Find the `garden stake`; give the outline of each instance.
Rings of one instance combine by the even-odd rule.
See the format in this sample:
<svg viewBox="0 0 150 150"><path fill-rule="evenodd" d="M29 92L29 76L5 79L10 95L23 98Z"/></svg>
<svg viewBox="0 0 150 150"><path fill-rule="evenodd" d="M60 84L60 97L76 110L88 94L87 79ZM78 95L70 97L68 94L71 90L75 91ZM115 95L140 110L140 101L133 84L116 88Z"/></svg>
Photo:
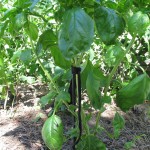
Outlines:
<svg viewBox="0 0 150 150"><path fill-rule="evenodd" d="M69 91L69 92L71 96L71 102L75 107L77 103L76 102L76 96L78 96L78 123L79 133L79 137L77 139L75 138L74 137L73 150L75 150L75 146L80 140L80 139L82 132L82 128L81 113L81 79L80 74L81 68L77 67L73 67L72 65L72 74L73 76L70 84ZM74 127L75 129L75 125L76 119L74 115L74 117ZM77 95L76 93L77 91Z"/></svg>

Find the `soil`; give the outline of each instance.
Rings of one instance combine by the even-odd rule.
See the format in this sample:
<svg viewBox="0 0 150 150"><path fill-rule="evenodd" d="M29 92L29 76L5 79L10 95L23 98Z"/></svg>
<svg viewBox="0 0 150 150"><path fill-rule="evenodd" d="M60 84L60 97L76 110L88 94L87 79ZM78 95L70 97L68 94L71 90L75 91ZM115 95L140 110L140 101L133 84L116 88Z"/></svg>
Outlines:
<svg viewBox="0 0 150 150"><path fill-rule="evenodd" d="M48 92L47 86L40 83L37 83L33 85L20 85L18 88L18 94L14 101L14 106L11 105L12 100L10 99L7 104L7 109L5 110L3 109L1 100L0 107L0 150L48 150L45 145L42 139L41 135L41 131L44 121L46 120L49 113L53 106L48 106L42 110L38 104L39 99ZM150 104L147 103L139 106L137 106L130 111L126 113L121 112L115 105L113 102L111 105L106 105L106 111L102 113L101 120L100 118L99 124L101 128L105 128L109 133L113 133L112 121L116 110L124 116L126 122L125 124L125 128L121 131L121 135L116 139L109 137L106 131L102 131L98 136L103 143L105 143L108 150L125 150L125 145L128 141L128 144L133 144L131 150L150 150ZM68 113L62 113L57 114L62 118L64 126L66 133L73 125L72 116ZM64 144L62 150L72 150L72 141L67 141L69 142ZM93 128L95 123L96 112L93 112L93 118L89 121L89 125Z"/></svg>

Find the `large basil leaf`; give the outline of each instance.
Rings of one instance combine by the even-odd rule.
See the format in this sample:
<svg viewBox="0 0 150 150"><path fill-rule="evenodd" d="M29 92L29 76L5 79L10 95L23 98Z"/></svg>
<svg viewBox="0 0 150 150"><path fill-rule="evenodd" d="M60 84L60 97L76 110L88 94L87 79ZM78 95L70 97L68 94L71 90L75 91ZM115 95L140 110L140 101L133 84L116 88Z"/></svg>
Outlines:
<svg viewBox="0 0 150 150"><path fill-rule="evenodd" d="M117 37L123 33L125 27L125 23L123 19L123 18L120 17L114 10L101 6L95 9L95 11L94 16L97 29L99 35L102 41L106 44L111 44L115 41Z"/></svg>
<svg viewBox="0 0 150 150"><path fill-rule="evenodd" d="M106 150L106 147L104 143L99 140L96 136L92 135L89 135L84 138L82 139L81 140L77 146L77 150Z"/></svg>
<svg viewBox="0 0 150 150"><path fill-rule="evenodd" d="M148 15L146 14L144 14L140 11L136 13L131 16L128 21L128 29L131 34L134 35L138 34L139 36L143 36L148 26L149 24L150 26L150 21Z"/></svg>
<svg viewBox="0 0 150 150"><path fill-rule="evenodd" d="M52 55L54 59L56 65L60 67L65 69L70 68L71 64L71 62L65 59L65 58L62 54L58 47L57 42L57 38L56 36L51 29L44 31L40 36L38 41L37 44L36 48L36 52L38 55L43 51L41 50L45 50L50 49Z"/></svg>
<svg viewBox="0 0 150 150"><path fill-rule="evenodd" d="M147 98L149 93L150 93L150 79L147 74L143 74L139 76L132 80L128 85L124 87L120 90L119 90L117 94L116 99L117 106L119 106L123 111L127 111L128 110L136 104L142 104L146 98Z"/></svg>
<svg viewBox="0 0 150 150"><path fill-rule="evenodd" d="M47 119L43 126L42 131L42 137L47 147L51 150L60 150L62 148L63 140L64 139L63 136L63 127L62 122L60 118L61 117L55 116L57 115L52 115L51 117Z"/></svg>
<svg viewBox="0 0 150 150"><path fill-rule="evenodd" d="M63 55L68 59L70 59L74 57L76 55L87 50L89 50L90 47L92 42L93 42L94 30L94 24L92 19L85 13L83 9L79 8L72 8L74 9L70 10L65 14L61 28L60 28L58 41L60 50L61 50Z"/></svg>

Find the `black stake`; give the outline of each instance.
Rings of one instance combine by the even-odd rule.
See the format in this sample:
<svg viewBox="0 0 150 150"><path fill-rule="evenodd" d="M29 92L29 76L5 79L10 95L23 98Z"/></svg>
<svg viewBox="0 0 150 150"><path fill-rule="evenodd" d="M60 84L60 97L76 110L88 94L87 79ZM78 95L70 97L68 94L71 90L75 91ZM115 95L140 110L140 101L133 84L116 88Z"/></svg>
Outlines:
<svg viewBox="0 0 150 150"><path fill-rule="evenodd" d="M72 139L74 140L73 146L73 150L75 150L75 146L80 140L80 138L82 134L82 127L81 112L81 79L80 74L81 68L77 67L73 67L72 65L72 74L73 76L70 84L69 91L69 92L71 96L71 102L75 107L76 105L76 92L78 92L78 121L79 125L78 123L79 131L79 136L76 140L76 138ZM74 129L75 127L76 119L74 115ZM78 91L75 90L77 89Z"/></svg>
<svg viewBox="0 0 150 150"><path fill-rule="evenodd" d="M71 94L72 99L72 103L75 107L76 105L76 74L75 69L76 68L72 67L72 76L73 74L72 81L72 96ZM74 136L73 143L73 150L75 150L75 143L76 139ZM74 127L75 129L75 124L76 120L75 115L73 118Z"/></svg>

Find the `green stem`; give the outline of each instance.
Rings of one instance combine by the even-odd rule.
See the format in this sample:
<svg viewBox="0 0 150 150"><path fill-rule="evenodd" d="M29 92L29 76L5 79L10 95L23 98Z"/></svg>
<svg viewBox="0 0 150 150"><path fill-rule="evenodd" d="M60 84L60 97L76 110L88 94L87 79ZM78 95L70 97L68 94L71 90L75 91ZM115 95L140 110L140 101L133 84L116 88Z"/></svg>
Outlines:
<svg viewBox="0 0 150 150"><path fill-rule="evenodd" d="M41 61L35 51L35 50L32 39L30 37L31 47L32 45L32 50L35 55L38 62L41 68L45 74L45 75L49 81L53 84L53 86L58 94L59 92L59 90L57 86L54 82L51 76L48 72L44 67Z"/></svg>
<svg viewBox="0 0 150 150"><path fill-rule="evenodd" d="M63 102L66 106L68 110L71 114L77 118L77 114L74 112L70 110L68 103L67 104L64 100Z"/></svg>
<svg viewBox="0 0 150 150"><path fill-rule="evenodd" d="M84 112L83 109L81 109L82 121L83 119L82 123L83 121L83 125L85 129L86 135L89 135L90 133L89 127L87 121L85 119L86 117Z"/></svg>
<svg viewBox="0 0 150 150"><path fill-rule="evenodd" d="M6 93L7 91L6 96L4 104L4 110L6 110L7 104L9 98L8 91L8 85L6 88Z"/></svg>
<svg viewBox="0 0 150 150"><path fill-rule="evenodd" d="M94 134L98 133L97 132L98 127L100 118L101 116L101 111L99 111L96 119L95 132Z"/></svg>
<svg viewBox="0 0 150 150"><path fill-rule="evenodd" d="M150 58L150 43L148 41L147 43L148 47L149 56Z"/></svg>
<svg viewBox="0 0 150 150"><path fill-rule="evenodd" d="M43 21L47 23L49 21L47 20L41 15L36 12L31 12L28 14L35 16L42 18Z"/></svg>
<svg viewBox="0 0 150 150"><path fill-rule="evenodd" d="M120 57L116 63L116 64L112 70L108 78L107 84L104 92L104 96L106 96L108 91L108 89L110 85L112 78L116 72L117 69L120 64L124 58L124 56L128 53L132 46L135 40L135 37L133 37L131 41L123 55Z"/></svg>

